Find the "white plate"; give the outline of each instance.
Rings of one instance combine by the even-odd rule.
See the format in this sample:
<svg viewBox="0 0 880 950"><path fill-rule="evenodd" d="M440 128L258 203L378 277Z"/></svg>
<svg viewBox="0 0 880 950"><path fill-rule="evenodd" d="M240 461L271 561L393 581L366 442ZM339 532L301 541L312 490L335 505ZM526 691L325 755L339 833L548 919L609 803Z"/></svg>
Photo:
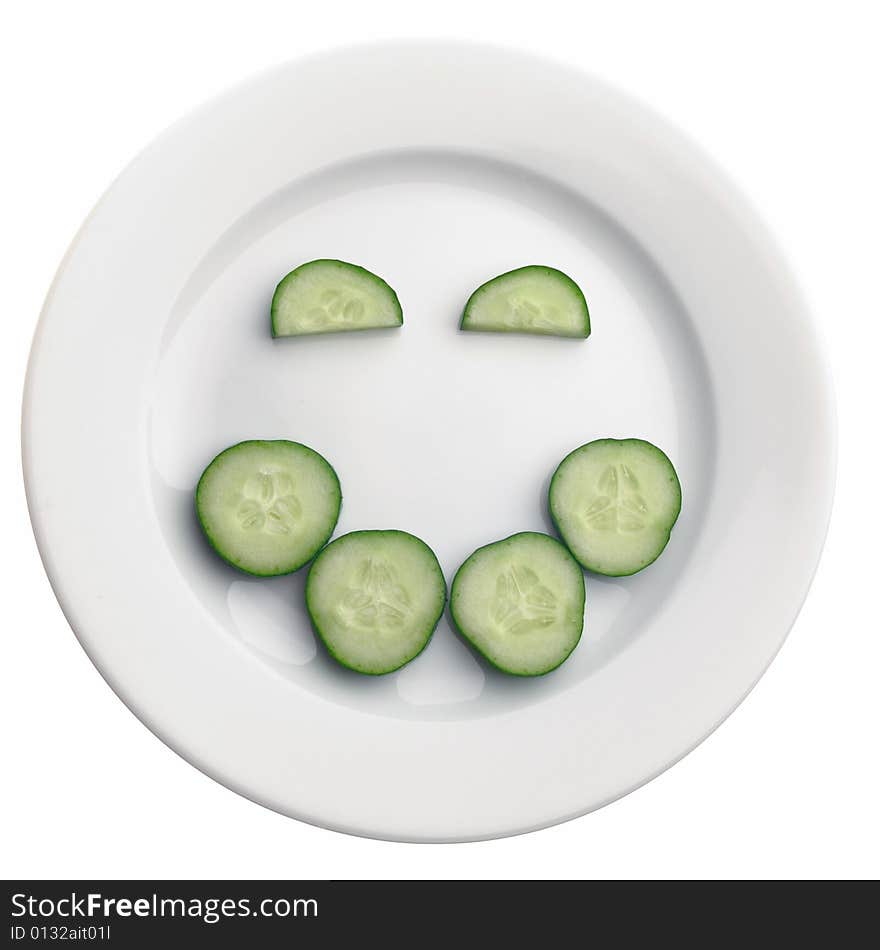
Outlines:
<svg viewBox="0 0 880 950"><path fill-rule="evenodd" d="M408 43L350 49L286 65L238 87L173 126L128 167L91 214L59 271L36 334L25 399L24 461L31 514L43 559L64 612L92 660L126 704L178 753L225 785L275 810L330 828L391 839L446 841L508 835L555 823L597 808L657 775L711 732L745 696L779 648L806 593L824 538L833 489L835 438L832 397L824 356L788 271L754 214L716 168L686 140L647 110L578 72L516 53L478 46ZM334 665L316 645L302 606L303 574L263 582L237 573L209 553L194 522L191 492L203 467L219 449L244 438L292 438L316 447L337 467L346 497L338 531L396 526L418 534L435 549L449 577L472 548L520 530L551 530L544 506L549 474L570 448L602 436L642 436L662 446L676 463L684 489L683 512L664 557L639 576L588 580L585 636L568 663L544 679L507 678L480 665L443 619L428 650L402 672L379 678L358 677ZM267 308L277 278L303 260L325 256L353 260L386 277L403 300L404 329L273 342ZM558 266L583 285L594 329L588 342L458 333L456 320L471 289L497 273L534 261Z"/></svg>

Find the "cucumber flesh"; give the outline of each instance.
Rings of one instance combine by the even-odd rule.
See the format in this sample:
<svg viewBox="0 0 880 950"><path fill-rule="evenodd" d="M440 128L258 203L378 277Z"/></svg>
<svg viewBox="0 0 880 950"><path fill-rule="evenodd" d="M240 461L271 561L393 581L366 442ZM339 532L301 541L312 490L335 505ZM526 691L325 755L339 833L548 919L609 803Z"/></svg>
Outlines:
<svg viewBox="0 0 880 950"><path fill-rule="evenodd" d="M551 481L549 492L550 513L564 542L581 565L596 573L612 576L632 575L650 564L664 551L681 508L681 487L676 471L667 456L653 444L639 439L602 439L583 445L569 454L559 465Z"/></svg>
<svg viewBox="0 0 880 950"><path fill-rule="evenodd" d="M335 540L322 551L310 568L306 584L306 604L314 629L331 655L342 665L360 673L379 675L399 669L420 653L428 643L444 610L447 590L441 567L432 550L416 536L398 530L368 530L349 533Z"/></svg>
<svg viewBox="0 0 880 950"><path fill-rule="evenodd" d="M559 270L548 266L529 265L498 276L477 288L466 303L461 323L461 330L501 332L512 332L580 338L587 338L590 333L590 317L584 294L574 280Z"/></svg>
<svg viewBox="0 0 880 950"><path fill-rule="evenodd" d="M321 259L302 264L284 277L276 288L271 305L272 336L293 336L400 326L403 322L402 309L396 293L382 278L359 266L341 261Z"/></svg>
<svg viewBox="0 0 880 950"><path fill-rule="evenodd" d="M572 652L580 640L584 622L585 588L582 570L563 545L550 536L532 532L524 532L478 549L464 562L455 575L451 589L450 606L453 619L460 632L490 663L507 673L522 676L539 676L557 668Z"/></svg>
<svg viewBox="0 0 880 950"><path fill-rule="evenodd" d="M196 506L199 522L210 543L221 557L234 566L248 573L263 576L286 574L296 570L311 559L330 537L338 519L341 503L341 492L337 475L326 459L310 448L296 442L252 440L239 443L221 452L205 469L196 489Z"/></svg>

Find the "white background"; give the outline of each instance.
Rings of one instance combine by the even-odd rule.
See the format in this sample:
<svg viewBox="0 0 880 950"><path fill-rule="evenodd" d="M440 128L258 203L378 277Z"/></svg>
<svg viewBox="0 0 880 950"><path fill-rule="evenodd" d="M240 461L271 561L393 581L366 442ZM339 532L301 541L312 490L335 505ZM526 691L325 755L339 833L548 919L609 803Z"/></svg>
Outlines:
<svg viewBox="0 0 880 950"><path fill-rule="evenodd" d="M347 877L877 877L880 870L880 719L880 657L878 512L880 496L880 241L879 24L874 2L554 2L353 2L62 2L7 6L0 36L0 92L5 143L0 149L0 262L3 337L0 345L3 610L0 686L2 755L0 875L6 878L48 877ZM235 796L182 761L140 725L104 684L66 625L39 562L26 513L19 461L20 399L30 337L53 272L89 208L130 157L175 117L239 79L278 61L339 44L400 36L440 36L488 40L548 54L584 67L637 95L701 141L751 196L788 254L824 332L838 385L840 460L837 501L826 551L809 598L784 649L743 706L701 747L653 783L601 811L559 827L512 839L468 845L403 845L357 839L296 823Z"/></svg>

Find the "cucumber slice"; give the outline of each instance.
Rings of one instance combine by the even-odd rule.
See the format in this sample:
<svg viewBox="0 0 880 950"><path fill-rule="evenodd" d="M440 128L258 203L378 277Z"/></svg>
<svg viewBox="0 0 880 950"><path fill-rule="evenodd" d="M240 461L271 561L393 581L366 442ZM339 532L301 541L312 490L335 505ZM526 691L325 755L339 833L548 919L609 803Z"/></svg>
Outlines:
<svg viewBox="0 0 880 950"><path fill-rule="evenodd" d="M399 326L403 323L402 309L396 293L382 278L359 266L341 261L321 259L302 264L284 277L276 288L271 305L272 333L274 337L303 335Z"/></svg>
<svg viewBox="0 0 880 950"><path fill-rule="evenodd" d="M200 523L210 543L221 557L234 566L259 577L292 573L311 559L330 537L338 519L341 503L341 491L336 472L321 455L304 445L295 442L279 441L244 441L224 450L205 469L196 488L196 508Z"/></svg>
<svg viewBox="0 0 880 950"><path fill-rule="evenodd" d="M420 653L428 643L443 612L447 591L441 568L432 550L417 537L399 530L368 530L349 533L335 540L319 554L309 571L305 590L306 604L314 629L331 655L342 665L360 673L379 675L399 669Z"/></svg>
<svg viewBox="0 0 880 950"><path fill-rule="evenodd" d="M559 270L546 266L530 265L502 274L477 288L466 303L461 323L461 330L504 332L514 332L580 338L587 338L590 333L590 318L584 294L574 280Z"/></svg>
<svg viewBox="0 0 880 950"><path fill-rule="evenodd" d="M579 643L584 623L585 588L582 570L564 546L550 536L533 532L523 532L480 548L463 563L453 579L450 601L452 617L461 634L493 665L505 672L521 676L537 676L545 674L561 665Z"/></svg>
<svg viewBox="0 0 880 950"><path fill-rule="evenodd" d="M632 575L651 564L664 550L681 508L681 487L675 469L666 455L651 443L638 439L601 439L577 448L560 463L551 481L549 492L550 513L564 542L582 565L595 573L612 576Z"/></svg>

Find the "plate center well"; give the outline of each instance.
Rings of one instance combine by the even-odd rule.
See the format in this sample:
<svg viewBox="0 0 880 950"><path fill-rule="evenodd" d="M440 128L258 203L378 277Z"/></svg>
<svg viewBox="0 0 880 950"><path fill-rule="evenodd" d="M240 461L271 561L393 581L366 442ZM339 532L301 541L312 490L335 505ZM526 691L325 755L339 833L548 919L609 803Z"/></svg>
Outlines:
<svg viewBox="0 0 880 950"><path fill-rule="evenodd" d="M262 662L296 687L375 714L414 719L457 719L499 714L570 688L596 672L650 628L682 570L707 500L714 438L709 384L689 318L648 256L604 213L573 192L511 165L460 154L395 153L368 157L295 181L257 206L223 234L194 271L168 316L152 397L149 453L156 513L176 565L219 629L248 651L242 662ZM338 668L314 641L301 599L305 573L262 581L237 573L209 551L195 523L191 496L201 470L220 449L246 438L288 438L309 444L328 458L339 474L345 499L336 535L360 528L400 528L420 536L436 551L450 583L456 568L474 548L522 530L553 531L545 510L549 476L568 450L605 436L645 438L660 445L675 462L685 491L683 513L663 558L639 576L617 579L587 577L586 626L580 646L562 668L536 681L508 678L485 667L455 635L445 616L425 652L402 671L375 679ZM276 281L296 265L321 256L350 260L378 273L397 290L404 310L404 328L272 341L267 316ZM583 286L594 329L588 341L458 332L461 308L475 286L502 272L531 262L559 267Z"/></svg>

